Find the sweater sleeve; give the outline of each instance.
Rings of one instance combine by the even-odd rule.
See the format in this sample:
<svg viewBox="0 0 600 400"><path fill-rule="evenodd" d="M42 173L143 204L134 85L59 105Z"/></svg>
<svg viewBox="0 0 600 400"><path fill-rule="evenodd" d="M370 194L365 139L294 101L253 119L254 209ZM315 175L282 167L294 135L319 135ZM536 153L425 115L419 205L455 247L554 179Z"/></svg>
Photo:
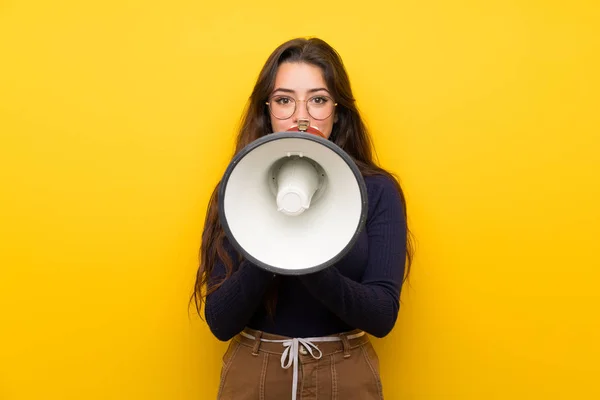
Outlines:
<svg viewBox="0 0 600 400"><path fill-rule="evenodd" d="M205 318L212 332L219 340L224 341L228 340L243 330L262 300L264 294L274 275L257 267L245 260L238 264L234 264L234 271L230 277L224 281L222 285L206 298L205 309ZM218 259L215 263L212 273L209 279L209 283L218 281L225 277L226 272L224 263ZM233 260L235 260L230 246L226 246Z"/></svg>
<svg viewBox="0 0 600 400"><path fill-rule="evenodd" d="M400 194L389 178L376 177L377 184L369 194L369 213L365 227L368 235L368 261L361 281L357 282L341 274L337 268L332 267L300 278L314 297L318 299L327 307L349 325L378 337L382 337L388 334L395 324L399 309L400 292L404 275L406 255L406 223Z"/></svg>

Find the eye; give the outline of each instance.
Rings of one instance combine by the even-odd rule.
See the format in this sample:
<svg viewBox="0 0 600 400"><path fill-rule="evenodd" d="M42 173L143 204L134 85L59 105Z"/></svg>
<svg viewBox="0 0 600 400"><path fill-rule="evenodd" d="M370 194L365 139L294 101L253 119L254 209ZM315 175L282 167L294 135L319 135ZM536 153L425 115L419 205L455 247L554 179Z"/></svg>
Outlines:
<svg viewBox="0 0 600 400"><path fill-rule="evenodd" d="M278 96L273 99L273 102L279 105L287 105L293 102L293 101L290 97L282 96Z"/></svg>
<svg viewBox="0 0 600 400"><path fill-rule="evenodd" d="M325 96L316 96L310 99L311 104L312 103L318 105L323 105L329 102L329 98Z"/></svg>

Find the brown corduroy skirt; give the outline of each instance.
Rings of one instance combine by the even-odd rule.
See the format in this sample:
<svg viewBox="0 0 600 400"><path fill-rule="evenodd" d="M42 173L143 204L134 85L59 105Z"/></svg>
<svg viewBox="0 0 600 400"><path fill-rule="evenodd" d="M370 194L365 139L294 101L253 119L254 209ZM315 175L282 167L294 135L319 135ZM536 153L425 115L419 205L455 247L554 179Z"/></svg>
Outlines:
<svg viewBox="0 0 600 400"><path fill-rule="evenodd" d="M367 335L358 330L324 338L294 339L247 329L231 340L224 355L217 400L281 400L290 399L303 400L332 399L345 400L358 399L362 400L383 399L378 357ZM292 395L295 387L296 395Z"/></svg>

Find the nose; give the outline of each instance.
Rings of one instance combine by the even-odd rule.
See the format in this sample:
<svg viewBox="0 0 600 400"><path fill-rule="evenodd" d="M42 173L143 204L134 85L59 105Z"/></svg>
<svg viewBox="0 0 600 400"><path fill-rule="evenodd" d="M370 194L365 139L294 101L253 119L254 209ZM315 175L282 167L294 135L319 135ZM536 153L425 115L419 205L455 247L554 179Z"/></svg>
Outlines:
<svg viewBox="0 0 600 400"><path fill-rule="evenodd" d="M296 122L301 119L310 119L310 115L308 114L306 104L303 102L298 101L296 105L296 108L294 116L294 122Z"/></svg>

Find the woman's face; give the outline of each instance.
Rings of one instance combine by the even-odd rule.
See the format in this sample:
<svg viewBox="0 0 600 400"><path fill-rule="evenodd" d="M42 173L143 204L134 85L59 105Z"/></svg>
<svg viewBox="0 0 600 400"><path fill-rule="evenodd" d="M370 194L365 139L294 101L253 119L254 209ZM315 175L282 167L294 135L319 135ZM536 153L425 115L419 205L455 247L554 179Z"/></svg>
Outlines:
<svg viewBox="0 0 600 400"><path fill-rule="evenodd" d="M333 125L337 118L335 111L334 101L325 82L320 68L310 64L284 62L279 66L275 81L274 89L269 98L270 105L272 112L270 113L271 123L274 132L286 131L292 127L297 126L299 119L307 119L312 127L316 127L327 139L331 134ZM307 112L307 104L311 112Z"/></svg>

